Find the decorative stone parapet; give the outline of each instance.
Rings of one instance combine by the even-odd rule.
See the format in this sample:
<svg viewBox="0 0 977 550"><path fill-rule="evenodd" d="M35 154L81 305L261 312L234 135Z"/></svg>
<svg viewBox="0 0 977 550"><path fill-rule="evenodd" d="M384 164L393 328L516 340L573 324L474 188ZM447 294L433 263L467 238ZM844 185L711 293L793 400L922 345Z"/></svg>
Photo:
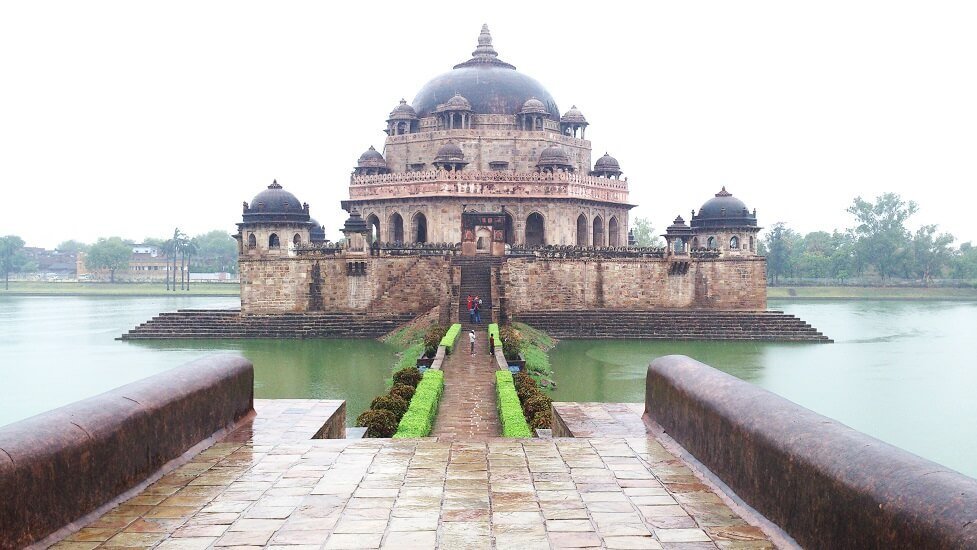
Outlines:
<svg viewBox="0 0 977 550"><path fill-rule="evenodd" d="M645 414L745 501L788 533L806 548L977 548L977 480L883 442L685 356L676 355L657 358L647 369Z"/></svg>
<svg viewBox="0 0 977 550"><path fill-rule="evenodd" d="M352 175L350 183L350 200L427 196L459 196L478 195L524 197L555 197L579 198L624 204L628 204L628 181L572 173L560 172L460 171L433 170L426 171L372 175Z"/></svg>
<svg viewBox="0 0 977 550"><path fill-rule="evenodd" d="M130 490L199 443L230 427L253 411L253 365L244 358L226 355L208 357L85 400L0 428L0 548L18 548L38 542L56 530L79 519Z"/></svg>

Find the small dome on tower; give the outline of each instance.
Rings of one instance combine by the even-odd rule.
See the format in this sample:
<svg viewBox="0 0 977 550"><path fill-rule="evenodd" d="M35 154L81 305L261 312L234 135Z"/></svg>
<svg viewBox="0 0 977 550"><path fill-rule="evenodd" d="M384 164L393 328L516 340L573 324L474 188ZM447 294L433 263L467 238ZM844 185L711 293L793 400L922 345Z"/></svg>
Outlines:
<svg viewBox="0 0 977 550"><path fill-rule="evenodd" d="M345 222L342 231L345 233L365 233L369 231L369 226L365 220L362 217L358 210L352 209L349 216Z"/></svg>
<svg viewBox="0 0 977 550"><path fill-rule="evenodd" d="M309 221L308 205L302 203L291 193L284 190L276 179L267 189L260 192L253 198L250 204L245 207L243 217L245 222L254 221L298 221L305 222Z"/></svg>
<svg viewBox="0 0 977 550"><path fill-rule="evenodd" d="M533 96L525 102L518 114L540 114L547 115L549 114L543 102Z"/></svg>
<svg viewBox="0 0 977 550"><path fill-rule="evenodd" d="M375 150L374 146L370 146L369 149L360 156L357 163L357 168L387 168L385 160L382 154Z"/></svg>
<svg viewBox="0 0 977 550"><path fill-rule="evenodd" d="M471 111L472 109L471 103L463 96L459 94L456 94L446 102L441 110L452 110Z"/></svg>
<svg viewBox="0 0 977 550"><path fill-rule="evenodd" d="M541 151L538 163L540 165L569 165L570 163L569 156L563 148L558 145L550 145Z"/></svg>
<svg viewBox="0 0 977 550"><path fill-rule="evenodd" d="M448 142L440 147L436 155L434 162L440 163L443 162L461 162L465 160L462 148L456 142Z"/></svg>
<svg viewBox="0 0 977 550"><path fill-rule="evenodd" d="M692 216L691 225L694 229L702 228L757 227L756 215L748 210L744 202L732 195L723 186L720 192L703 204L696 215Z"/></svg>
<svg viewBox="0 0 977 550"><path fill-rule="evenodd" d="M561 123L576 124L588 124L584 116L578 108L574 104L561 118Z"/></svg>
<svg viewBox="0 0 977 550"><path fill-rule="evenodd" d="M413 120L417 119L417 114L413 107L407 103L405 99L401 99L399 104L392 110L389 116L389 120Z"/></svg>
<svg viewBox="0 0 977 550"><path fill-rule="evenodd" d="M606 151L605 154L596 161L594 171L621 171L620 165L616 158L612 157Z"/></svg>

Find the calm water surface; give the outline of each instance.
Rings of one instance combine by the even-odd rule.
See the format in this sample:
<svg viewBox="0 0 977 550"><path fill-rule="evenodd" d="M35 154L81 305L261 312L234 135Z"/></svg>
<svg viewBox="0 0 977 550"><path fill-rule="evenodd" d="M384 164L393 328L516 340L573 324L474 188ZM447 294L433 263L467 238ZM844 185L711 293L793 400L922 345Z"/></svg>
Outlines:
<svg viewBox="0 0 977 550"><path fill-rule="evenodd" d="M644 381L647 364L656 357L669 354L685 354L890 443L977 478L977 354L974 347L977 330L977 303L945 302L853 301L788 302L771 301L769 307L799 316L836 341L832 344L742 343L737 342L563 341L550 353L559 386L553 399L564 401L641 402L644 398Z"/></svg>
<svg viewBox="0 0 977 550"><path fill-rule="evenodd" d="M255 364L255 395L259 398L341 398L347 400L349 422L368 406L373 397L383 392L395 360L396 349L374 340L219 340L124 342L113 340L124 332L162 311L173 311L179 308L227 308L239 305L238 298L174 297L157 298L77 297L0 297L0 426L109 390L214 353L235 353L249 358Z"/></svg>
<svg viewBox="0 0 977 550"><path fill-rule="evenodd" d="M977 303L941 302L838 301L834 302L771 302L770 307L796 314L836 340L835 345L713 342L563 341L551 354L559 387L553 398L566 401L643 401L645 367L655 356L684 353L874 436L977 477L977 363L972 346L977 332ZM181 308L234 307L237 298L172 297L158 298L76 297L0 297L0 426L113 388L216 352L239 353L255 362L257 398L346 398L351 421L383 389L395 360L396 349L372 340L246 340L151 342L120 342L113 338L159 312Z"/></svg>

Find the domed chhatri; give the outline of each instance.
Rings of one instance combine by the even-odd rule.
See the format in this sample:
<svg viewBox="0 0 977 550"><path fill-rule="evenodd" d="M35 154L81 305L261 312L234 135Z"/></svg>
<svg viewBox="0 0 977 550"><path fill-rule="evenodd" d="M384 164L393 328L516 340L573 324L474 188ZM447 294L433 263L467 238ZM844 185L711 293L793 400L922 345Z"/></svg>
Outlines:
<svg viewBox="0 0 977 550"><path fill-rule="evenodd" d="M545 105L539 100L534 97L525 102L519 112L519 114L539 114L548 115Z"/></svg>
<svg viewBox="0 0 977 550"><path fill-rule="evenodd" d="M561 118L561 122L566 123L587 124L586 119L580 110L574 104Z"/></svg>
<svg viewBox="0 0 977 550"><path fill-rule="evenodd" d="M384 156L371 145L368 150L363 153L358 159L357 166L362 168L375 167L379 167L386 168L386 162L383 157Z"/></svg>
<svg viewBox="0 0 977 550"><path fill-rule="evenodd" d="M694 228L720 228L753 227L757 226L756 214L749 211L744 202L734 196L723 187L720 191L702 205L697 214L692 217L690 225Z"/></svg>
<svg viewBox="0 0 977 550"><path fill-rule="evenodd" d="M515 66L500 60L492 44L492 40L487 25L483 25L472 59L457 65L450 71L436 77L423 86L414 99L413 106L419 117L429 116L456 94L464 96L470 103L472 111L477 114L515 115L527 100L534 97L543 103L547 112L552 114L560 112L550 93L536 80L515 70Z"/></svg>
<svg viewBox="0 0 977 550"><path fill-rule="evenodd" d="M326 236L324 227L318 221L314 219L310 219L310 241L314 244L320 244L326 241Z"/></svg>
<svg viewBox="0 0 977 550"><path fill-rule="evenodd" d="M617 160L606 152L603 156L597 160L594 166L594 170L590 174L600 177L611 178L618 178L622 173L621 167Z"/></svg>
<svg viewBox="0 0 977 550"><path fill-rule="evenodd" d="M249 204L244 202L244 212L243 216L245 221L261 220L266 221L298 221L305 222L309 221L308 205L301 203L292 193L285 191L276 179L267 188L256 195Z"/></svg>
<svg viewBox="0 0 977 550"><path fill-rule="evenodd" d="M413 120L417 119L417 114L413 107L407 103L405 99L402 98L399 103L391 112L389 116L389 120Z"/></svg>

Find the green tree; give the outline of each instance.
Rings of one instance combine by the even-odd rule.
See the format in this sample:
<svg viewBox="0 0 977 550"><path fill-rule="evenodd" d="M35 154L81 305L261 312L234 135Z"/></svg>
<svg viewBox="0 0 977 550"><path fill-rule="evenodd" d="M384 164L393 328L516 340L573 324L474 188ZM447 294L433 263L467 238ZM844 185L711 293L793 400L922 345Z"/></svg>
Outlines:
<svg viewBox="0 0 977 550"><path fill-rule="evenodd" d="M849 232L841 232L836 230L831 234L832 247L830 258L830 276L842 282L860 271L857 267L854 260L855 256L855 241L853 235Z"/></svg>
<svg viewBox="0 0 977 550"><path fill-rule="evenodd" d="M942 273L944 269L948 267L953 257L953 251L950 246L955 239L951 234L945 233L937 234L937 225L926 225L919 228L914 235L912 242L912 256L911 267L914 275L920 279L927 286L932 280L934 276Z"/></svg>
<svg viewBox="0 0 977 550"><path fill-rule="evenodd" d="M197 257L198 271L227 272L236 272L237 266L238 246L236 240L226 232L221 230L214 230L203 234L195 236L192 240L198 245Z"/></svg>
<svg viewBox="0 0 977 550"><path fill-rule="evenodd" d="M87 252L89 245L75 240L68 240L57 245L56 250L63 253L76 254L79 252Z"/></svg>
<svg viewBox="0 0 977 550"><path fill-rule="evenodd" d="M781 276L786 276L792 273L791 257L794 245L799 236L783 222L776 222L765 236L763 242L766 253L768 277L776 284Z"/></svg>
<svg viewBox="0 0 977 550"><path fill-rule="evenodd" d="M106 269L110 271L110 282L114 282L114 277L117 270L128 268L133 246L117 236L109 238L99 238L97 242L91 246L85 258L85 265L89 270Z"/></svg>
<svg viewBox="0 0 977 550"><path fill-rule="evenodd" d="M919 209L915 201L904 201L897 193L886 193L876 198L874 203L868 202L857 196L847 211L856 217L857 226L852 230L856 238L856 251L864 263L875 267L885 286L885 280L901 270L910 256L910 234L906 227L906 221Z"/></svg>
<svg viewBox="0 0 977 550"><path fill-rule="evenodd" d="M9 290L9 277L10 273L32 271L37 267L32 267L33 263L23 250L25 243L21 237L14 235L10 235L0 238L0 270L3 276L6 290Z"/></svg>
<svg viewBox="0 0 977 550"><path fill-rule="evenodd" d="M960 279L977 279L977 248L969 241L961 244L958 250L952 259L950 272L952 277Z"/></svg>
<svg viewBox="0 0 977 550"><path fill-rule="evenodd" d="M658 246L662 246L662 240L655 232L654 228L649 218L643 217L638 217L633 220L632 228L637 246L647 247Z"/></svg>

